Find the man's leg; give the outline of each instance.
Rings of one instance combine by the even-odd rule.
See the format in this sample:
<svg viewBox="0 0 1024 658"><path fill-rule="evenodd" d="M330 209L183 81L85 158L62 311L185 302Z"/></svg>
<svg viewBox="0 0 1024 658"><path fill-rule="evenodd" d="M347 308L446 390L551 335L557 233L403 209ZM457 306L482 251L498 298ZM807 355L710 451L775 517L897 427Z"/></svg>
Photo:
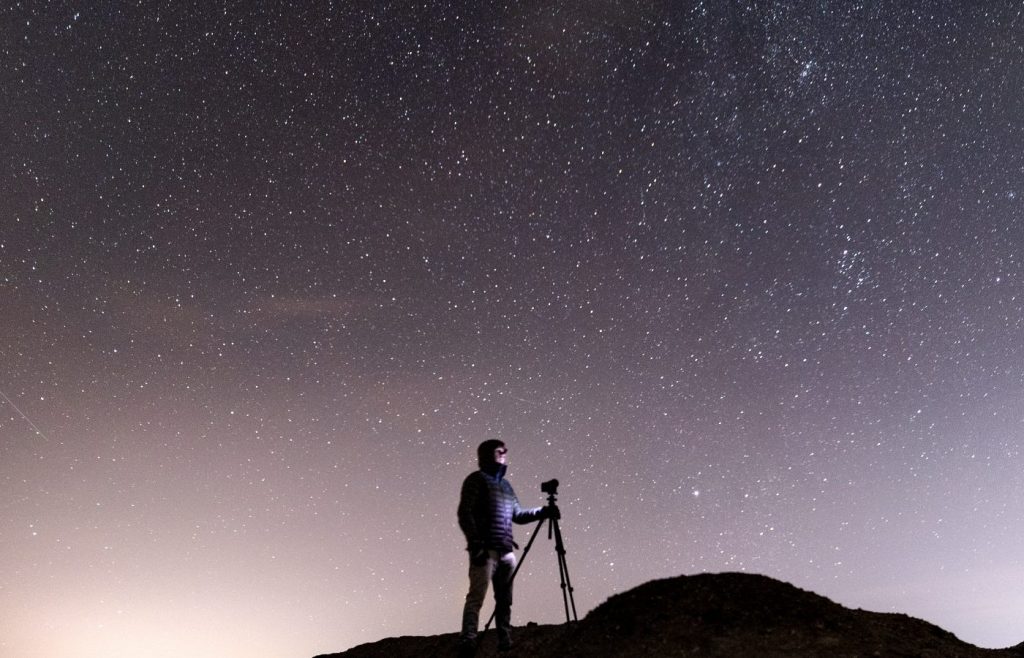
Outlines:
<svg viewBox="0 0 1024 658"><path fill-rule="evenodd" d="M465 599L460 640L470 642L475 641L478 629L480 611L485 599L489 582L493 576L498 559L496 551L489 551L488 559L483 565L469 565L469 589Z"/></svg>
<svg viewBox="0 0 1024 658"><path fill-rule="evenodd" d="M495 613L499 649L507 649L511 647L511 610L513 594L513 582L511 578L516 566L516 557L514 553L510 552L500 557L496 566L493 576L494 592L496 608Z"/></svg>

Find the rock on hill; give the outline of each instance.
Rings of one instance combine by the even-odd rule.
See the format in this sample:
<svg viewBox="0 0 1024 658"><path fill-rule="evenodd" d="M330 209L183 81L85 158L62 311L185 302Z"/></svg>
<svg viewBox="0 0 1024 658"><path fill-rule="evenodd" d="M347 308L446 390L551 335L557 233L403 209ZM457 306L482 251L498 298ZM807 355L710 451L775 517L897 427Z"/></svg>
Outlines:
<svg viewBox="0 0 1024 658"><path fill-rule="evenodd" d="M740 573L687 575L648 583L612 597L576 624L519 627L514 632L515 649L508 655L533 658L580 657L651 658L677 656L696 656L717 658L803 656L830 658L855 657L980 658L1024 658L1024 644L1009 649L985 650L963 642L941 628L909 616L848 609L818 595L764 576ZM456 634L434 636L391 638L353 648L343 653L322 655L315 658L394 658L455 657ZM478 657L497 655L493 629L483 637Z"/></svg>

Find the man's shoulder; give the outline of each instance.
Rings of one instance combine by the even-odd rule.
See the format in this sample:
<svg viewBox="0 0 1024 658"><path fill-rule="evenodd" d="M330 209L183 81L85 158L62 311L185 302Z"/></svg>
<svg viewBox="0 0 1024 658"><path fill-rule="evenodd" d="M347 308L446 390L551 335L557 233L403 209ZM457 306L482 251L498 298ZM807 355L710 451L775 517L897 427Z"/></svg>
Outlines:
<svg viewBox="0 0 1024 658"><path fill-rule="evenodd" d="M472 472L463 479L463 484L466 485L478 482L486 482L486 479L484 475L481 471L477 470Z"/></svg>

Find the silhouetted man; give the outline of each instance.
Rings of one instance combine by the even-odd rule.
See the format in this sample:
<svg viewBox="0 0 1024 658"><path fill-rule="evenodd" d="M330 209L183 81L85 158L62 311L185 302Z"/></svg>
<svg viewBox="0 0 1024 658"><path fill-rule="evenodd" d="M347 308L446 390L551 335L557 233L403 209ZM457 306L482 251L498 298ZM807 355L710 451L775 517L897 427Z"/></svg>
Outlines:
<svg viewBox="0 0 1024 658"><path fill-rule="evenodd" d="M469 590L465 600L460 639L460 647L464 653L471 655L475 650L480 611L485 599L489 582L493 583L499 652L511 649L511 637L512 574L516 566L516 557L513 551L517 547L513 540L512 522L523 524L558 514L556 506L522 509L510 483L505 478L507 467L507 449L502 441L491 439L480 444L477 450L479 470L469 475L463 482L458 510L459 525L466 537L470 563L469 570Z"/></svg>

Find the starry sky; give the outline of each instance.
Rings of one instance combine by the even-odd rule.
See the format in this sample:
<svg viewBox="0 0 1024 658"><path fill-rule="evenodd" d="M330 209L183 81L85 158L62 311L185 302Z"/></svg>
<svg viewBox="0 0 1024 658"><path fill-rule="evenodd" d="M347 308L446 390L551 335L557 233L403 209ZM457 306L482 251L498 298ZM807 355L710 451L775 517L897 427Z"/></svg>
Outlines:
<svg viewBox="0 0 1024 658"><path fill-rule="evenodd" d="M987 648L1024 641L1021 542L1024 474L1024 22L1019 2L657 1L496 2L26 2L0 8L0 564L0 654L25 658L298 658L396 635L456 632L466 585L464 543L454 518L459 488L486 437L507 441L511 480L524 506L543 505L540 482L559 477L567 560L581 616L611 595L652 579L708 571L749 571L780 578L849 606L912 614ZM517 580L515 623L564 621L554 546L542 535Z"/></svg>

